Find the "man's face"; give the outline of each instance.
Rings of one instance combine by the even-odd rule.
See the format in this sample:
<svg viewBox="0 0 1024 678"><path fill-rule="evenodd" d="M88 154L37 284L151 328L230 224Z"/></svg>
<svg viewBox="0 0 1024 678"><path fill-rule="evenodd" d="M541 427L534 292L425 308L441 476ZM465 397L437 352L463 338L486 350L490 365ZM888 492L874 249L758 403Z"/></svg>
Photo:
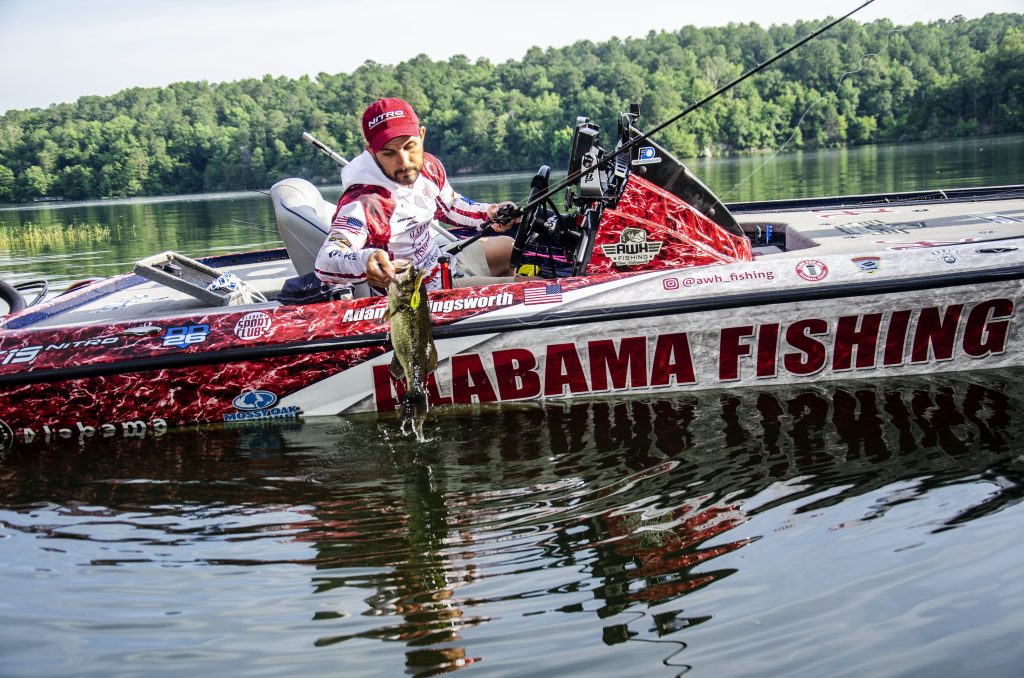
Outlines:
<svg viewBox="0 0 1024 678"><path fill-rule="evenodd" d="M425 128L421 127L419 136L408 136L396 137L383 146L374 156L385 175L400 185L412 185L420 175L423 161L423 140L425 136Z"/></svg>

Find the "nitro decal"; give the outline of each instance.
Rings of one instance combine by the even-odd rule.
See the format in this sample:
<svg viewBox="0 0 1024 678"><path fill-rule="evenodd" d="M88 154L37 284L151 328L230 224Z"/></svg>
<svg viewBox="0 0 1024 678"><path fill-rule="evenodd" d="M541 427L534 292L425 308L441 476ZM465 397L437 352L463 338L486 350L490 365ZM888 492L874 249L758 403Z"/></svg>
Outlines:
<svg viewBox="0 0 1024 678"><path fill-rule="evenodd" d="M171 327L167 329L162 342L162 346L167 347L183 348L198 343L205 342L209 334L209 324L190 324L190 325Z"/></svg>
<svg viewBox="0 0 1024 678"><path fill-rule="evenodd" d="M29 363L33 362L40 353L52 351L72 351L79 348L101 346L110 346L120 342L120 337L105 337L101 338L58 343L57 344L37 345L4 350L0 350L0 364L4 365Z"/></svg>
<svg viewBox="0 0 1024 678"><path fill-rule="evenodd" d="M266 335L269 331L272 325L272 320L269 314L262 312L252 312L245 315L238 320L234 328L234 333L239 339L246 340L251 340L260 338Z"/></svg>
<svg viewBox="0 0 1024 678"><path fill-rule="evenodd" d="M79 444L84 444L87 439L97 436L104 438L122 437L127 438L143 438L148 435L156 437L164 435L169 427L165 419L159 418L148 421L136 420L113 423L104 423L93 426L77 422L68 426L55 426L43 425L37 429L25 427L14 431L14 437L19 442L28 444L38 440L47 443L58 440L68 440L77 439Z"/></svg>
<svg viewBox="0 0 1024 678"><path fill-rule="evenodd" d="M877 256L863 256L851 258L851 261L861 272L871 274L878 272L880 270L881 258Z"/></svg>
<svg viewBox="0 0 1024 678"><path fill-rule="evenodd" d="M960 304L845 316L830 321L813 317L783 323L729 326L713 332L686 332L550 344L538 349L517 348L453 355L448 364L428 378L428 398L432 404L475 403L586 395L612 391L646 390L696 384L711 388L744 379L807 377L830 371L835 373L941 362L963 356L979 359L1005 352L1014 305L1010 299L1001 298L982 302L971 307ZM404 394L404 386L391 375L389 365L376 365L371 373L377 410L394 411Z"/></svg>
<svg viewBox="0 0 1024 678"><path fill-rule="evenodd" d="M225 414L222 419L226 422L249 420L287 419L299 417L301 410L298 406L278 407L273 407L278 401L278 395L270 391L258 390L245 391L233 399L232 404L239 412Z"/></svg>
<svg viewBox="0 0 1024 678"><path fill-rule="evenodd" d="M829 270L826 264L818 260L802 260L797 264L795 269L798 276L802 279L807 281L816 282L822 280L828 276Z"/></svg>
<svg viewBox="0 0 1024 678"><path fill-rule="evenodd" d="M436 314L475 310L484 310L514 305L515 301L514 297L511 293L506 292L498 294L485 296L438 300L430 301L431 313ZM353 309L347 309L342 318L342 322L356 322L366 320L381 320L388 308L384 304Z"/></svg>
<svg viewBox="0 0 1024 678"><path fill-rule="evenodd" d="M648 232L640 228L626 228L621 232L619 243L601 245L604 255L616 265L642 265L651 262L660 251L663 245L663 241L648 241Z"/></svg>

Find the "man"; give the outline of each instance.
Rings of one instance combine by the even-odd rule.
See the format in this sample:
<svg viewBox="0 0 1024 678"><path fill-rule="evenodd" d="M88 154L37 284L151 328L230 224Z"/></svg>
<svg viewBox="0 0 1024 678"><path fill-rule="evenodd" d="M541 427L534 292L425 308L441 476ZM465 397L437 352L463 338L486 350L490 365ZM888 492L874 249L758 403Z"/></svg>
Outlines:
<svg viewBox="0 0 1024 678"><path fill-rule="evenodd" d="M456 226L474 226L479 229L498 212L500 204L478 204L464 198L451 188L441 162L423 149L425 130L411 106L399 98L383 98L370 105L362 116L362 128L367 148L341 171L344 189L328 235L317 256L315 270L319 279L332 283L357 284L365 281L375 288L384 288L394 276L396 263L407 261L429 272L426 281L429 290L439 289L441 284L438 259L443 253L434 240L430 224L435 219ZM504 237L482 238L462 251L452 263L453 273L460 269L472 276L513 276L508 262L514 240ZM492 224L492 229L500 234L510 228L512 223L504 225Z"/></svg>

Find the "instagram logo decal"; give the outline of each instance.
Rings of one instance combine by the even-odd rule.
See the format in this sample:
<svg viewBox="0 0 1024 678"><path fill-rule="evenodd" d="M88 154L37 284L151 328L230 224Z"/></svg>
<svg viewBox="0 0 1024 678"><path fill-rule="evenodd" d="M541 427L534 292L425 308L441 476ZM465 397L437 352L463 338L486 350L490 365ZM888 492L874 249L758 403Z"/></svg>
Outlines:
<svg viewBox="0 0 1024 678"><path fill-rule="evenodd" d="M665 290L675 290L679 288L679 279L672 277L663 279L663 286Z"/></svg>

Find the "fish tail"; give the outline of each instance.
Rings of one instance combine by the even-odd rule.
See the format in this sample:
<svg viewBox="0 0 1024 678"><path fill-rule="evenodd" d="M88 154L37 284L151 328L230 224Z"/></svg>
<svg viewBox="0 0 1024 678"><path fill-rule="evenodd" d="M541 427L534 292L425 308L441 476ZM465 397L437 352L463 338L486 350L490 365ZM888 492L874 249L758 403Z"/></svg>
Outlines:
<svg viewBox="0 0 1024 678"><path fill-rule="evenodd" d="M402 418L406 420L412 419L417 420L421 420L426 417L428 409L428 404L425 392L418 390L411 390L406 393L402 403Z"/></svg>

